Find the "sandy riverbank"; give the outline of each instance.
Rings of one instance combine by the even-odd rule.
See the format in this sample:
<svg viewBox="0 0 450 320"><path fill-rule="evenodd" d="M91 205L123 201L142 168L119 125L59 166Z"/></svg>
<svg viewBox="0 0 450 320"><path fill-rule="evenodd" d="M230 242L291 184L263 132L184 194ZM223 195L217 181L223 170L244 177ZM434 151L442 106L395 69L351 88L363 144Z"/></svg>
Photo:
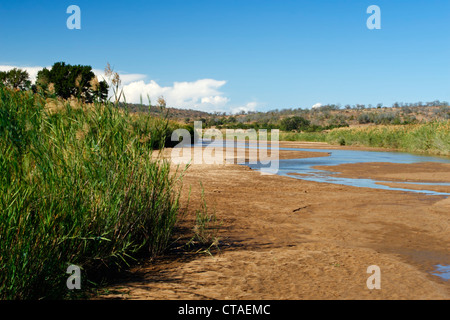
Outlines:
<svg viewBox="0 0 450 320"><path fill-rule="evenodd" d="M199 254L169 255L154 262L138 266L109 288L110 294L101 298L148 299L450 299L450 283L431 274L436 264L450 265L450 240L448 227L450 218L449 201L443 197L393 191L351 187L305 181L287 177L263 175L244 166L227 164L223 165L191 165L182 181L185 185L183 199L187 200L188 186L192 187L190 205L191 211L200 207L200 180L204 186L207 203L223 223L220 233L222 244L221 252L212 256ZM385 174L408 174L407 178L416 181L436 181L435 170L448 170L436 164L426 164L426 170L418 165L410 170L404 165L404 171L394 171ZM381 268L381 290L369 290L366 285L367 267L375 264ZM293 142L281 145L330 149L329 145L312 143L302 144ZM280 158L307 157L308 152L280 152ZM318 152L311 156L328 156Z"/></svg>

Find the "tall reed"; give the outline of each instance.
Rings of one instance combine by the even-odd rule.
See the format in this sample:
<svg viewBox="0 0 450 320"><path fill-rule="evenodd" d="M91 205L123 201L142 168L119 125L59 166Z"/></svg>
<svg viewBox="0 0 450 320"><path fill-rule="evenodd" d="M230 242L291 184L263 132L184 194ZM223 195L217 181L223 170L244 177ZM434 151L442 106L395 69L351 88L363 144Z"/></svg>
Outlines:
<svg viewBox="0 0 450 320"><path fill-rule="evenodd" d="M66 102L58 112L50 112L43 97L29 92L14 92L0 87L0 299L13 299L66 298L70 293L66 286L67 267L72 264L82 267L82 287L89 283L91 274L102 266L123 266L138 254L145 253L152 256L161 252L167 245L179 211L180 172L173 172L167 161L154 155L153 147L163 145L168 131L167 120L142 115L137 119L118 109L111 103L75 107Z"/></svg>

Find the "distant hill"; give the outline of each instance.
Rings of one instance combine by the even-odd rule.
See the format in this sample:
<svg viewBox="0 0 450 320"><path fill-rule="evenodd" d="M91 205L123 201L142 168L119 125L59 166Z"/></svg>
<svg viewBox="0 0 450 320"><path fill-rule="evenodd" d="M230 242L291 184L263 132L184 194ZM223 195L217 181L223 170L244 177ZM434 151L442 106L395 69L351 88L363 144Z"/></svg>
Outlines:
<svg viewBox="0 0 450 320"><path fill-rule="evenodd" d="M177 121L189 123L190 122L204 118L210 118L213 114L197 110L176 108L170 107L166 107L163 112L168 114L169 119ZM158 115L162 115L162 109L157 106L150 106L150 111L148 105L136 104L130 104L132 103L124 104L123 103L119 106L122 108L127 108L128 111L134 113L146 113L150 112L150 114Z"/></svg>
<svg viewBox="0 0 450 320"><path fill-rule="evenodd" d="M361 126L375 124L397 124L424 123L436 120L450 120L450 108L447 102L434 101L425 103L396 103L389 107L379 104L375 106L356 105L352 106L348 105L343 107L339 105L325 105L312 109L277 109L265 112L243 112L233 115L217 112L211 113L195 110L176 108L165 108L163 112L168 112L168 117L172 120L191 124L195 121L202 120L207 127L230 128L279 128L285 118L300 117L307 120L315 132L335 127L350 126ZM120 107L127 108L131 112L149 112L156 115L161 115L161 108L154 106L150 107L138 104L124 104Z"/></svg>

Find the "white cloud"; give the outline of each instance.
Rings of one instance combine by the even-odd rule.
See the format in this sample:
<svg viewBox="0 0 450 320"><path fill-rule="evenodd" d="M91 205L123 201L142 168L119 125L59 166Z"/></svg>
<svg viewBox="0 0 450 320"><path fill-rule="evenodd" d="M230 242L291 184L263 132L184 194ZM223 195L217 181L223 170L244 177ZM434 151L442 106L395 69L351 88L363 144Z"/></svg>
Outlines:
<svg viewBox="0 0 450 320"><path fill-rule="evenodd" d="M319 108L323 105L321 103L317 103L315 104L310 108L314 109Z"/></svg>
<svg viewBox="0 0 450 320"><path fill-rule="evenodd" d="M229 100L227 97L221 96L212 96L210 97L204 97L201 99L201 103L204 104L210 104L216 106L224 106L227 102L228 104Z"/></svg>
<svg viewBox="0 0 450 320"><path fill-rule="evenodd" d="M231 112L232 114L236 114L242 112L242 111L247 112L252 111L256 111L256 108L258 104L255 102L250 102L243 106L235 107L231 108Z"/></svg>
<svg viewBox="0 0 450 320"><path fill-rule="evenodd" d="M163 87L153 80L146 82L142 80L132 82L123 86L123 89L127 102L139 103L142 95L143 102L147 102L147 96L149 96L153 104L162 95L166 101L168 106L172 107L189 108L210 112L215 111L220 111L229 102L229 98L226 97L218 90L227 83L226 82L212 79L202 79L197 81L187 82L174 82L172 86Z"/></svg>

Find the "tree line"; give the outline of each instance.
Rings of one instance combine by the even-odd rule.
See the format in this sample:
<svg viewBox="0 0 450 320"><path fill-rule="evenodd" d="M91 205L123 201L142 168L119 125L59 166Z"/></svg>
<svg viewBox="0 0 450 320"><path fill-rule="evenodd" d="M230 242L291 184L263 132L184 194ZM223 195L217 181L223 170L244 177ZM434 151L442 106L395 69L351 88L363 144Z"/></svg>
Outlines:
<svg viewBox="0 0 450 320"><path fill-rule="evenodd" d="M66 64L65 62L57 62L49 69L45 68L38 72L37 76L36 83L32 84L29 74L26 70L15 68L8 71L0 71L0 84L12 90L26 91L31 90L36 93L41 92L47 95L52 95L66 99L73 97L78 98L87 103L91 103L95 101L104 101L107 99L109 86L105 80L99 81L93 72L91 66L75 65Z"/></svg>

